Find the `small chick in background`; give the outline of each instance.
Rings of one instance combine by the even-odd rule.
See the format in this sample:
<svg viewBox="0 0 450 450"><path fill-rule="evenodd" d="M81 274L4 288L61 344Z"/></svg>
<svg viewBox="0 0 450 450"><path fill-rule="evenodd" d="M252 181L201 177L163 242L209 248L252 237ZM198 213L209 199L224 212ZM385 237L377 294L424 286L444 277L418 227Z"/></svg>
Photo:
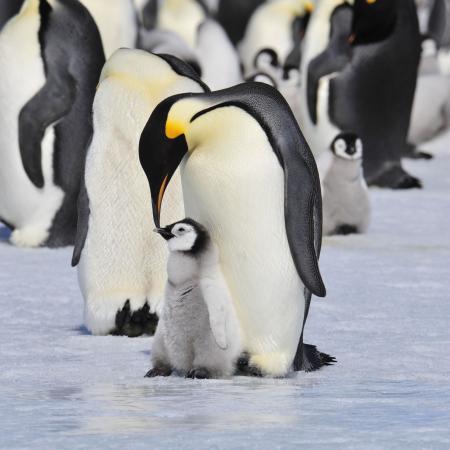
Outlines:
<svg viewBox="0 0 450 450"><path fill-rule="evenodd" d="M331 165L323 181L323 233L327 235L340 234L363 233L367 230L370 220L370 201L368 189L363 174L362 164L363 146L361 141L355 133L344 132L337 135L333 141L330 148L333 154Z"/></svg>
<svg viewBox="0 0 450 450"><path fill-rule="evenodd" d="M236 362L242 351L241 344L241 331L227 286L219 265L219 254L206 229L194 220L188 218L163 228L154 230L167 240L169 249L168 270L168 278L161 316L154 338L151 357L153 367L145 377L168 376L174 371L183 374L187 377L201 379L226 377L234 374Z"/></svg>

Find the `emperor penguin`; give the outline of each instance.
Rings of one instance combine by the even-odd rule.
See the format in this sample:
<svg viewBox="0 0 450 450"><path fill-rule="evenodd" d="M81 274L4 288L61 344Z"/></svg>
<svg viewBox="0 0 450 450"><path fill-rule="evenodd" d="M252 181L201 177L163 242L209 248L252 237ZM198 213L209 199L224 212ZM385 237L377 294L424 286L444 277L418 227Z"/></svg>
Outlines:
<svg viewBox="0 0 450 450"><path fill-rule="evenodd" d="M244 1L240 0L218 0L216 16L218 21L226 31L232 43L237 46L243 37L249 20L256 9L261 5L267 1L265 0L248 0Z"/></svg>
<svg viewBox="0 0 450 450"><path fill-rule="evenodd" d="M256 59L261 51L269 49L273 51L278 65L287 70L291 68L299 69L301 54L301 42L305 32L313 5L310 0L274 0L259 6L250 18L243 38L239 45L239 53L243 64L245 76L250 76L257 65Z"/></svg>
<svg viewBox="0 0 450 450"><path fill-rule="evenodd" d="M222 27L208 15L208 11L203 3L195 0L170 0L162 1L150 0L144 11L144 20L145 28L140 31L140 48L154 52L159 52L162 45L165 50L189 63L201 76L204 82L213 90L223 89L243 82L238 54Z"/></svg>
<svg viewBox="0 0 450 450"><path fill-rule="evenodd" d="M347 37L343 40L339 39L336 53L330 46L313 61L308 61L307 71L308 113L310 124L314 119L314 92L322 76L338 71L338 75L331 80L329 88L330 95L329 112L330 120L340 129L352 129L364 141L364 156L363 160L364 174L368 184L396 189L417 188L422 186L420 180L407 173L402 167L401 159L410 148L407 138L410 121L420 57L421 39L414 0L354 0L351 28L345 33Z"/></svg>
<svg viewBox="0 0 450 450"><path fill-rule="evenodd" d="M333 161L323 181L323 231L325 235L340 234L362 233L366 232L370 221L370 200L367 185L364 178L362 168L363 144L356 134L348 132L341 132L334 139L330 148L333 155Z"/></svg>
<svg viewBox="0 0 450 450"><path fill-rule="evenodd" d="M138 31L138 17L133 0L80 0L89 11L93 17L100 31L106 58L110 57L114 51L120 48L133 48L137 45Z"/></svg>
<svg viewBox="0 0 450 450"><path fill-rule="evenodd" d="M85 325L94 335L117 334L135 336L145 333L153 334L157 319L156 313L159 302L163 296L167 250L162 240L150 231L155 227L148 208L150 193L147 180L139 162L139 138L149 116L157 104L168 96L186 92L202 92L208 90L189 66L169 55L153 55L141 50L120 49L113 54L103 68L93 106L94 134L88 151L82 189L79 200L79 215L77 235L72 264L78 266L79 283L85 302ZM166 197L165 220L172 222L185 216L179 179L177 175Z"/></svg>
<svg viewBox="0 0 450 450"><path fill-rule="evenodd" d="M325 289L318 266L322 228L322 215L320 183L313 156L286 101L276 89L263 83L249 82L227 89L210 93L172 96L159 104L150 117L140 138L140 159L150 185L155 225L159 226L164 192L180 163L185 209L187 215L204 226L219 249L220 265L231 293L243 333L243 347L249 355L248 372L271 376L283 376L291 370L314 370L334 360L303 343L303 329L308 313L311 295L325 296Z"/></svg>
<svg viewBox="0 0 450 450"><path fill-rule="evenodd" d="M104 61L101 39L96 26L88 11L76 0L26 0L18 14L7 23L0 33L0 66L2 70L0 91L0 219L12 229L11 242L16 245L34 247L43 245L54 247L74 244L77 216L76 205L87 146L92 134L91 109L96 87Z"/></svg>
<svg viewBox="0 0 450 450"><path fill-rule="evenodd" d="M191 219L185 219L166 227L155 229L167 242L170 253L167 266L168 277L161 315L152 345L151 354L153 368L147 373L146 377L167 376L176 371L190 378L221 378L233 375L239 357L242 351L240 327L229 291L219 265L219 252L205 228Z"/></svg>

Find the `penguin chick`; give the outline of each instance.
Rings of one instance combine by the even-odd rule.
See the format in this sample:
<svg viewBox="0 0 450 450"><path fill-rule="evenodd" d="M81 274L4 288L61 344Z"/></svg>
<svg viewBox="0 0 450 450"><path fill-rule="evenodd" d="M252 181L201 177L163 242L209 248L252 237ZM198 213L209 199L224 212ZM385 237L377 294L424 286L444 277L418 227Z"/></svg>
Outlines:
<svg viewBox="0 0 450 450"><path fill-rule="evenodd" d="M325 235L340 234L362 233L367 230L370 219L370 203L367 185L363 177L362 162L363 146L361 141L355 133L343 132L335 137L330 148L333 154L331 165L323 181L323 231Z"/></svg>
<svg viewBox="0 0 450 450"><path fill-rule="evenodd" d="M236 362L241 352L241 333L229 291L219 265L219 255L216 245L212 242L206 228L193 220L187 218L169 226L154 230L168 241L169 254L168 265L168 278L162 311L152 347L152 360L153 368L147 373L146 377L167 376L174 371L185 374L188 378L210 378L225 377L233 374Z"/></svg>

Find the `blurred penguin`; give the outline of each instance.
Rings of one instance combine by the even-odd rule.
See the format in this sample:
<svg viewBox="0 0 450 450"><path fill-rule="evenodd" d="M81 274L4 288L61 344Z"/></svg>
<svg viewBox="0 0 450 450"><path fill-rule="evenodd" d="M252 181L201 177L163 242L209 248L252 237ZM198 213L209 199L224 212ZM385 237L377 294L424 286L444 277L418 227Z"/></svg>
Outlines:
<svg viewBox="0 0 450 450"><path fill-rule="evenodd" d="M363 233L367 230L370 220L370 202L368 189L363 174L362 168L363 146L361 141L354 133L342 132L336 136L331 145L330 149L333 155L331 166L323 181L323 235Z"/></svg>
<svg viewBox="0 0 450 450"><path fill-rule="evenodd" d="M100 31L106 58L107 58L116 50L120 48L133 48L136 46L138 34L138 18L133 0L80 0L87 8L93 17Z"/></svg>

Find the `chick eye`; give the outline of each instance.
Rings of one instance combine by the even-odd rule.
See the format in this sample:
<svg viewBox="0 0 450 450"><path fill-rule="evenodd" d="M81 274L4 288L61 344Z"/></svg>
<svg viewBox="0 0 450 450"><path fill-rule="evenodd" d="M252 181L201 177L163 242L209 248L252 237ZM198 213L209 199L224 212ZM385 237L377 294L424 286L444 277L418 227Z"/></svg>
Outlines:
<svg viewBox="0 0 450 450"><path fill-rule="evenodd" d="M185 230L183 227L179 228L178 232L179 231L180 232L184 232Z"/></svg>

